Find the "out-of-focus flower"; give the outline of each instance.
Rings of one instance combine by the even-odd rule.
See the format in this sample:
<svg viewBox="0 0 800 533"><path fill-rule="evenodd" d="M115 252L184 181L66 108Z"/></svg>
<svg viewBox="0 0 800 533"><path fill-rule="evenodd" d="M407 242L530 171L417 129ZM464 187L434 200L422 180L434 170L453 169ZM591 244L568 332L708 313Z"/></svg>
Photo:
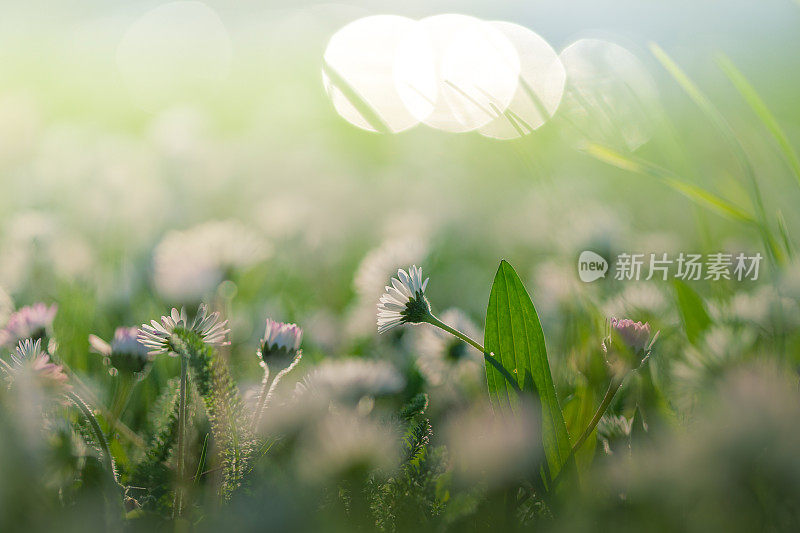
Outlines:
<svg viewBox="0 0 800 533"><path fill-rule="evenodd" d="M538 265L534 274L534 284L538 288L536 305L538 311L541 307L543 312L556 315L560 307L575 303L580 295L586 291L586 284L581 283L570 267L564 262L552 260L544 262Z"/></svg>
<svg viewBox="0 0 800 533"><path fill-rule="evenodd" d="M597 426L597 435L603 446L604 452L608 455L613 454L612 443L622 440L623 441L627 440L629 449L629 440L631 435L633 423L633 416L629 419L624 416L606 413L600 420Z"/></svg>
<svg viewBox="0 0 800 533"><path fill-rule="evenodd" d="M49 306L43 303L37 303L30 306L23 307L11 315L5 327L0 332L0 345L11 348L24 339L29 339L40 340L47 337L51 329L57 310L56 304Z"/></svg>
<svg viewBox="0 0 800 533"><path fill-rule="evenodd" d="M468 344L438 328L420 328L416 345L418 353L417 364L422 374L430 384L435 386L447 383L456 383L475 378L480 379L483 366L483 354ZM471 338L477 338L481 335L477 328L463 312L457 309L448 309L440 316L443 322L464 333Z"/></svg>
<svg viewBox="0 0 800 533"><path fill-rule="evenodd" d="M610 327L620 338L625 345L636 354L649 351L656 339L658 333L651 339L651 329L649 323L635 322L630 319L625 319L611 318L609 322ZM604 340L603 349L607 350L606 342Z"/></svg>
<svg viewBox="0 0 800 533"><path fill-rule="evenodd" d="M487 405L479 409L462 413L449 420L444 431L445 441L454 464L454 473L463 484L487 483L491 486L498 486L524 478L535 472L536 466L543 457L541 448L536 444L542 442L538 434L536 410L530 405L521 402L518 411L497 416Z"/></svg>
<svg viewBox="0 0 800 533"><path fill-rule="evenodd" d="M366 299L372 300L385 284L386 278L392 275L399 264L409 264L421 262L427 254L427 244L419 239L410 237L384 241L380 246L370 251L361 262L356 271L353 284L354 288L359 295Z"/></svg>
<svg viewBox="0 0 800 533"><path fill-rule="evenodd" d="M623 291L614 297L610 299L604 304L603 310L606 316L619 316L627 314L640 313L648 313L655 316L663 317L665 313L670 311L666 298L661 290L653 283L632 283L626 285Z"/></svg>
<svg viewBox="0 0 800 533"><path fill-rule="evenodd" d="M48 354L41 349L41 339L26 339L19 342L11 357L11 361L6 368L7 375L12 382L22 378L32 378L43 390L53 394L67 392L71 387L67 384L68 379L61 366L52 363Z"/></svg>
<svg viewBox="0 0 800 533"><path fill-rule="evenodd" d="M277 322L267 317L264 335L260 342L260 347L258 351L258 355L262 363L266 365L276 362L279 366L284 367L294 360L297 355L301 342L303 333L302 329L295 324Z"/></svg>
<svg viewBox="0 0 800 533"><path fill-rule="evenodd" d="M676 407L685 410L691 409L704 393L714 389L718 381L752 357L752 351L756 338L756 333L750 329L727 326L713 326L704 334L697 347L689 346L683 353L683 357L671 365L673 397Z"/></svg>
<svg viewBox="0 0 800 533"><path fill-rule="evenodd" d="M324 417L301 444L298 456L298 472L307 480L319 482L352 478L361 479L368 474L377 471L387 473L396 466L399 460L399 436L393 428L367 417L360 416L351 411L337 411Z"/></svg>
<svg viewBox="0 0 800 533"><path fill-rule="evenodd" d="M161 316L161 321L152 320L150 325L144 323L138 331L138 340L149 349L149 355L173 353L171 341L172 334L176 329L192 331L202 338L205 343L220 346L229 344L225 337L230 330L225 328L227 320L219 322L220 312L208 313L208 307L204 304L199 307L198 312L194 320L190 321L184 308L179 311L174 307L169 316Z"/></svg>
<svg viewBox="0 0 800 533"><path fill-rule="evenodd" d="M106 362L116 371L125 374L137 374L142 372L150 360L147 347L138 339L139 329L135 327L120 327L115 330L114 336L110 344L94 335L89 335L89 342L92 349L105 358Z"/></svg>
<svg viewBox="0 0 800 533"><path fill-rule="evenodd" d="M580 480L593 490L582 491L576 506L581 512L560 514L558 532L594 531L599 523L617 526L626 531L648 531L656 522L663 531L719 531L736 532L793 530L792 519L795 503L800 497L800 462L797 451L800 446L800 429L796 422L800 416L800 401L795 380L782 370L762 360L761 364L749 364L727 373L715 386L708 387L707 395L692 418L686 431L659 432L659 437L634 448L632 452L603 462ZM792 509L788 515L776 510L775 502L781 502L782 509Z"/></svg>
<svg viewBox="0 0 800 533"><path fill-rule="evenodd" d="M254 265L267 258L272 253L266 241L244 224L234 221L212 221L184 231L173 231L167 234L155 249L154 256L154 282L159 293L166 298L180 302L191 303L199 301L217 286L232 270L243 269Z"/></svg>
<svg viewBox="0 0 800 533"><path fill-rule="evenodd" d="M368 396L372 397L389 395L398 392L404 385L404 380L400 373L389 363L385 361L369 361L357 359L346 359L338 361L326 361L314 368L298 386L300 394L309 392L321 396L326 399L356 403L364 397Z"/></svg>
<svg viewBox="0 0 800 533"><path fill-rule="evenodd" d="M6 290L0 287L0 324L6 324L8 319L14 311L14 305L13 300Z"/></svg>
<svg viewBox="0 0 800 533"><path fill-rule="evenodd" d="M397 277L391 279L392 286L386 286L384 295L380 299L378 306L377 324L379 333L384 333L404 323L417 323L425 321L430 316L430 306L425 295L425 291L429 278L423 280L422 269L414 265L407 272L401 269L398 270Z"/></svg>
<svg viewBox="0 0 800 533"><path fill-rule="evenodd" d="M14 292L23 290L27 286L37 282L36 273L46 269L53 277L72 280L77 279L85 279L94 271L95 263L91 247L87 244L86 239L77 232L68 221L55 214L33 211L22 211L4 223L5 234L3 252L0 256L0 276L5 286Z"/></svg>

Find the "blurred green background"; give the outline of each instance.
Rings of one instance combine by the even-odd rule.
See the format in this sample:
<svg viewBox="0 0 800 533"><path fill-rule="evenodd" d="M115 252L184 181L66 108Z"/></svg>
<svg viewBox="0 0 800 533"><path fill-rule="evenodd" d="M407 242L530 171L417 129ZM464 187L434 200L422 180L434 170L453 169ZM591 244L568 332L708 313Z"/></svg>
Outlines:
<svg viewBox="0 0 800 533"><path fill-rule="evenodd" d="M800 273L792 255L800 229L800 186L779 144L719 67L720 53L728 57L758 92L794 147L800 138L800 5L792 1L412 2L402 3L207 2L223 23L231 47L228 72L182 86L160 85L163 73L141 74L152 94L130 82L120 70L119 47L130 27L159 2L77 2L61 5L36 0L4 6L0 29L0 324L17 307L38 301L59 304L55 327L60 356L107 402L115 389L101 357L89 352L89 333L108 339L116 326L135 326L166 313L170 307L208 302L230 319L232 346L223 352L245 393L262 379L255 351L267 315L305 328L303 369L326 359L350 356L387 359L405 370L411 394L424 379L414 365L415 330L378 338L374 324L376 302L395 269L418 263L431 278L428 295L436 312L458 306L481 330L492 278L500 258L510 260L522 277L542 318L562 406L587 385L602 393L602 367L596 360L606 316L647 320L663 335L651 365L660 400L630 393L643 404L671 405L675 418L689 417L699 391L728 367L763 355L790 366L798 364ZM495 141L473 133L449 134L421 126L394 136L361 131L337 115L321 83L322 56L329 37L348 22L372 14L395 13L416 18L455 11L490 20L509 20L541 34L558 53L577 39L598 36L620 44L637 56L655 83L657 97L641 119L649 140L626 157L641 158L754 214L758 205L737 157L744 152L754 170L766 214L765 225L781 249L781 258L763 263L760 281L692 283L714 323L705 343L689 343L673 285L658 281L580 283L574 266L580 251L657 253L739 251L766 254L762 230L696 202L652 176L617 168L585 153L586 141L558 113L535 133L513 141ZM126 424L147 434L147 415L178 362L159 357L125 414ZM717 108L741 145L741 153L652 54L650 42L661 46ZM178 62L194 74L219 65L202 54L181 56ZM631 417L637 403L631 399L617 410Z"/></svg>

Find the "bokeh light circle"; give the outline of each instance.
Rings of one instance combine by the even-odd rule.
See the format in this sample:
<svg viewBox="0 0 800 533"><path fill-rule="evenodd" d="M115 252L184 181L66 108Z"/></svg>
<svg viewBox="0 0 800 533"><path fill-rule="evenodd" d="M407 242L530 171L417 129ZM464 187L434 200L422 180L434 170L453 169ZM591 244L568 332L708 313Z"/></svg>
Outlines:
<svg viewBox="0 0 800 533"><path fill-rule="evenodd" d="M498 20L487 23L502 33L517 50L520 64L519 81L516 91L504 114L479 129L482 135L498 139L512 139L531 133L542 125L556 113L563 96L566 77L565 70L555 50L541 37L529 29L513 23Z"/></svg>
<svg viewBox="0 0 800 533"><path fill-rule="evenodd" d="M364 109L359 107L366 105L374 112L386 128L395 133L405 130L417 124L419 120L408 110L395 89L393 67L397 43L417 24L413 19L392 15L377 15L359 19L343 27L331 37L324 55L323 84L337 112L346 120L357 127L371 131L379 131L364 114Z"/></svg>
<svg viewBox="0 0 800 533"><path fill-rule="evenodd" d="M640 60L631 52L618 44L598 39L580 39L561 52L560 57L567 74L567 82L562 113L582 136L612 146L634 151L650 139L653 132L652 111L657 99L657 91L655 83Z"/></svg>
<svg viewBox="0 0 800 533"><path fill-rule="evenodd" d="M419 120L432 127L451 132L463 132L477 129L495 119L508 105L516 92L520 66L517 51L503 33L481 20L466 15L446 14L423 18L405 37L398 46L394 67L394 77L398 93L409 111Z"/></svg>

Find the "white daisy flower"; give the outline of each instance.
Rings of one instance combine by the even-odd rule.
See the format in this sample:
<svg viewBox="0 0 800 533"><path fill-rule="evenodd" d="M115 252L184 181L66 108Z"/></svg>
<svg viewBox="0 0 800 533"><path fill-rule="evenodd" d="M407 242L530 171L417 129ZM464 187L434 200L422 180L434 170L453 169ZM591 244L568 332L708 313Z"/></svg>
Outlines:
<svg viewBox="0 0 800 533"><path fill-rule="evenodd" d="M353 279L353 286L356 297L350 310L347 320L347 335L351 337L364 337L374 334L375 320L375 296L382 293L387 280L393 276L399 265L407 265L423 263L428 254L428 246L426 240L417 236L387 239L367 254L360 263Z"/></svg>
<svg viewBox="0 0 800 533"><path fill-rule="evenodd" d="M383 333L405 323L418 323L423 322L431 316L429 303L424 294L429 278L423 280L422 269L414 265L407 272L401 269L398 270L398 277L390 279L392 286L386 286L384 295L380 299L378 306L377 324L379 333Z"/></svg>
<svg viewBox="0 0 800 533"><path fill-rule="evenodd" d="M207 307L203 304L199 307L197 316L190 322L184 307L179 311L174 307L169 316L162 316L160 323L153 319L150 325L144 323L139 330L138 339L144 346L150 349L149 354L153 355L169 353L173 353L171 338L174 331L180 329L192 331L201 337L204 343L221 346L230 344L225 338L230 329L225 328L227 321L217 322L220 316L219 312L208 313Z"/></svg>

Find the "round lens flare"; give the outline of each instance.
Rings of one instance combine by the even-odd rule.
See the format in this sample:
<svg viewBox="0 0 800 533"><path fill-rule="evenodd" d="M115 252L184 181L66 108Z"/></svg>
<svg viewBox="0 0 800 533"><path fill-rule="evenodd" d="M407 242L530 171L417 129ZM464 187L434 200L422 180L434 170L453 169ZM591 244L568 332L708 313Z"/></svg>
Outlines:
<svg viewBox="0 0 800 533"><path fill-rule="evenodd" d="M422 122L432 127L450 132L464 132L474 130L492 121L503 112L510 102L516 90L520 67L517 51L502 33L483 21L469 16L447 14L422 19L400 44L395 57L395 83L400 96L414 115Z"/></svg>
<svg viewBox="0 0 800 533"><path fill-rule="evenodd" d="M120 42L117 52L117 65L124 81L134 101L141 107L149 111L155 111L196 99L213 95L227 77L230 69L232 48L228 33L220 17L208 5L197 1L178 1L161 5L147 12L132 24Z"/></svg>
<svg viewBox="0 0 800 533"><path fill-rule="evenodd" d="M602 142L610 146L633 151L647 142L652 136L654 126L652 119L657 97L657 91L655 83L640 60L630 51L615 43L597 39L581 39L567 47L559 56L567 74L567 84L562 112L566 120L580 137Z"/></svg>
<svg viewBox="0 0 800 533"><path fill-rule="evenodd" d="M367 17L353 22L339 30L330 40L324 56L323 83L336 111L348 122L366 130L396 133L408 129L421 122L431 127L450 132L464 132L477 130L500 119L517 94L522 67L518 50L502 29L471 16L449 14L433 16L416 21L403 17L384 15ZM524 116L538 127L542 123L525 111ZM497 127L491 130L500 130L493 136L503 138L502 128Z"/></svg>
<svg viewBox="0 0 800 533"><path fill-rule="evenodd" d="M479 129L479 133L484 136L499 139L514 139L533 132L553 116L558 108L563 96L566 77L565 70L557 54L544 39L534 32L520 25L501 21L494 21L487 23L503 34L519 53L520 72L517 86L513 98L501 115Z"/></svg>
<svg viewBox="0 0 800 533"><path fill-rule="evenodd" d="M372 132L398 133L421 123L433 128L452 133L476 131L484 137L502 140L519 138L532 133L549 121L558 111L567 127L583 138L632 151L649 140L652 134L652 118L657 96L655 84L638 58L620 45L597 39L579 39L559 54L540 36L522 25L501 21L487 22L467 15L441 14L415 21L405 17L390 15L369 16L347 24L332 36L325 52L322 72L323 84L338 114L353 125Z"/></svg>
<svg viewBox="0 0 800 533"><path fill-rule="evenodd" d="M331 37L324 55L324 64L322 72L324 86L337 112L346 120L357 127L371 131L388 131L396 133L416 125L419 121L406 107L395 89L393 75L393 61L398 42L415 26L415 21L405 17L389 15L380 15L362 18L347 25Z"/></svg>

